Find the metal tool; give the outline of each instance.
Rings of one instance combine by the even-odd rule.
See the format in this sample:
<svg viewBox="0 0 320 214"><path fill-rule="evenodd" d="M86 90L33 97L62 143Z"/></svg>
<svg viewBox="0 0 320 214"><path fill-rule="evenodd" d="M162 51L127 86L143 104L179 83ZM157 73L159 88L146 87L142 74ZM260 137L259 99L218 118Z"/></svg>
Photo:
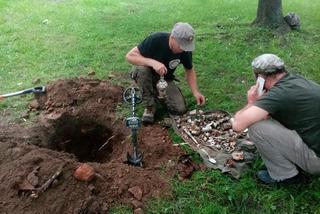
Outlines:
<svg viewBox="0 0 320 214"><path fill-rule="evenodd" d="M0 99L6 98L9 97L20 95L32 93L38 94L43 93L45 93L46 90L45 86L41 86L37 87L31 88L24 90L20 91L6 94L0 95Z"/></svg>
<svg viewBox="0 0 320 214"><path fill-rule="evenodd" d="M193 141L196 145L197 148L199 148L199 150L203 152L208 158L209 162L213 163L214 165L216 162L216 160L209 155L207 151L203 148L201 148L200 144L198 142L186 128L183 129L183 130Z"/></svg>
<svg viewBox="0 0 320 214"><path fill-rule="evenodd" d="M127 163L136 166L142 166L143 154L138 151L137 133L137 129L141 127L141 120L136 115L136 105L142 102L141 94L139 89L134 87L130 87L125 90L123 94L123 98L126 103L131 104L132 108L131 113L131 117L126 118L126 126L131 129L131 134L133 150L132 156L128 152L127 157Z"/></svg>
<svg viewBox="0 0 320 214"><path fill-rule="evenodd" d="M207 151L203 148L199 150L201 150L208 158L208 161L214 164L216 163L216 160L209 155Z"/></svg>

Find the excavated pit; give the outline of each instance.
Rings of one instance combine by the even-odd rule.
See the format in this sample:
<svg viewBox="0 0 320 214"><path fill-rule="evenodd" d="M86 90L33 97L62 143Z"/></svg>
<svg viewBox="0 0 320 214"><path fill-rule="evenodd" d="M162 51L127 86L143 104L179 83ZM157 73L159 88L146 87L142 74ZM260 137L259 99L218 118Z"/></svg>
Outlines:
<svg viewBox="0 0 320 214"><path fill-rule="evenodd" d="M113 135L113 131L91 119L79 118L68 115L61 118L55 121L55 125L53 123L54 131L52 134L48 136L48 142L49 148L54 150L67 152L75 155L79 162L95 162L104 163L110 160L113 147L113 139L115 135Z"/></svg>
<svg viewBox="0 0 320 214"><path fill-rule="evenodd" d="M115 110L117 105L121 102L123 89L119 86L113 85L109 82L89 79L71 79L67 80L60 80L52 84L47 86L47 91L45 95L39 95L33 107L42 111L39 122L41 141L42 146L55 150L69 153L74 155L79 162L92 162L105 163L113 159L112 155L114 143L123 140L127 134L125 129L115 117ZM118 148L124 145L117 144Z"/></svg>

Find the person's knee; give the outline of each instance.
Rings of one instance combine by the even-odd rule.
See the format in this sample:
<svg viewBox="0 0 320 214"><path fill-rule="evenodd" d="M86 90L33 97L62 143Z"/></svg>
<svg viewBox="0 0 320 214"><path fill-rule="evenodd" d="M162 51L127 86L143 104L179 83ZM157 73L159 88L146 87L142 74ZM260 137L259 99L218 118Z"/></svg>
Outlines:
<svg viewBox="0 0 320 214"><path fill-rule="evenodd" d="M187 112L186 106L183 104L181 104L181 106L180 104L176 110L177 114L180 115L181 115Z"/></svg>
<svg viewBox="0 0 320 214"><path fill-rule="evenodd" d="M145 66L137 66L136 69L139 73L140 74L144 76L147 76L145 75L149 76L150 75L151 77L153 70L153 69L149 67Z"/></svg>
<svg viewBox="0 0 320 214"><path fill-rule="evenodd" d="M166 90L166 92L167 98L166 103L169 113L177 115L181 115L187 112L186 104L185 101L184 97L181 92L181 91L173 81L168 81L168 86Z"/></svg>
<svg viewBox="0 0 320 214"><path fill-rule="evenodd" d="M131 74L131 78L137 82L139 81L143 81L142 82L146 81L151 78L152 74L152 69L150 67L144 66L136 66L132 69Z"/></svg>
<svg viewBox="0 0 320 214"><path fill-rule="evenodd" d="M169 106L168 105L168 110L170 114L177 115L181 115L187 112L187 110L185 104L179 104L181 105Z"/></svg>
<svg viewBox="0 0 320 214"><path fill-rule="evenodd" d="M266 132L272 124L267 120L263 120L258 122L257 122L251 125L248 129L248 134L251 140L255 142L256 141L260 141L266 137L267 137L268 133Z"/></svg>

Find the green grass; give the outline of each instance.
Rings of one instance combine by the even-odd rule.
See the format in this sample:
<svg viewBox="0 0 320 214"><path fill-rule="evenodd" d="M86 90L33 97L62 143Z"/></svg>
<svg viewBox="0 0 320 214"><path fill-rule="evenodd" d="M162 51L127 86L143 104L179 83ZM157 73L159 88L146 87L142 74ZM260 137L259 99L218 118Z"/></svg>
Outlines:
<svg viewBox="0 0 320 214"><path fill-rule="evenodd" d="M208 99L205 109L222 109L233 113L245 103L247 90L253 82L250 64L253 58L263 53L272 52L283 58L290 69L320 83L320 59L320 23L320 1L283 0L283 14L292 11L297 12L302 20L301 32L293 32L283 36L276 36L268 30L249 27L250 23L254 20L258 1L246 0L207 0L193 1L163 0L159 1L143 0L130 1L122 0L0 0L0 94L35 86L32 82L40 77L40 85L57 79L81 76L86 76L88 72L94 70L98 78L105 79L112 72L128 72L131 67L124 59L125 54L148 34L155 31L169 31L176 21L186 21L193 25L197 33L196 50L194 54L194 63L197 71L199 88ZM320 207L317 203L320 199L320 180L316 176L312 184L302 187L272 188L257 184L254 173L262 165L259 161L239 180L234 180L214 170L196 173L191 180L183 182L173 181L174 195L170 198L151 201L147 213L320 213ZM27 104L33 97L26 96L7 99L0 102L0 110L11 113L13 119L18 118L26 109ZM195 108L195 101L183 80L180 84L186 97L189 109ZM179 68L177 74L179 79L184 80L183 70ZM116 208L114 213L125 213L126 209ZM173 134L175 142L182 141Z"/></svg>

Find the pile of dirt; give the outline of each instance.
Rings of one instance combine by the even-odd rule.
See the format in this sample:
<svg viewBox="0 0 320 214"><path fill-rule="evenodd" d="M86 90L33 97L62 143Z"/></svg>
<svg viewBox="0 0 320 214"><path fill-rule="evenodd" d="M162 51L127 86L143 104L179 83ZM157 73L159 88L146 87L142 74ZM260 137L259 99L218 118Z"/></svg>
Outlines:
<svg viewBox="0 0 320 214"><path fill-rule="evenodd" d="M146 126L138 130L138 138L139 148L144 154L143 167L135 167L124 163L128 152L132 152L130 132L124 125L123 119L116 119L115 109L121 101L123 88L104 81L80 78L80 79L59 80L51 83L46 87L46 93L37 97L30 105L30 111L40 112L36 123L31 127L27 128L17 124L0 123L0 213L107 213L110 207L123 203L128 205L135 209L143 208L146 201L152 197L170 195L170 178L177 174L177 168L182 169L177 160L185 153L178 147L174 147L166 129L158 125ZM85 162L94 169L93 176L84 182L74 178L74 171ZM50 185L46 188L41 190L44 185L49 180ZM50 177L58 175L54 181L50 183ZM62 166L61 175L59 172Z"/></svg>

